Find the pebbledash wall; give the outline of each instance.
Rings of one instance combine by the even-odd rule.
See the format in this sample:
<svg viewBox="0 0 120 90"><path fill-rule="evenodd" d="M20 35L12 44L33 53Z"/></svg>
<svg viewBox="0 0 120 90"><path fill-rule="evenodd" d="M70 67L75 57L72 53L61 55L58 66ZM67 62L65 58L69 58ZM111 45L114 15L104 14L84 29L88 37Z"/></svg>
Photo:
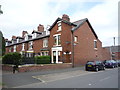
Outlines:
<svg viewBox="0 0 120 90"><path fill-rule="evenodd" d="M10 42L7 38L6 41L6 53L13 52L19 52L23 55L27 57L38 56L43 56L50 55L51 57L51 63L72 63L72 55L74 51L74 64L76 66L78 66L84 64L88 61L93 60L105 60L110 59L111 55L108 49L106 48L102 48L102 43L99 39L87 18L79 20L74 22L70 22L70 19L68 15L65 14L61 17L63 18L57 18L53 24L47 28L44 28L44 26L40 24L37 31L33 30L32 34L28 34L27 31L23 31L22 34L22 36L20 37L13 36L11 41ZM74 40L74 41L71 40L75 39ZM74 50L73 49L74 47Z"/></svg>

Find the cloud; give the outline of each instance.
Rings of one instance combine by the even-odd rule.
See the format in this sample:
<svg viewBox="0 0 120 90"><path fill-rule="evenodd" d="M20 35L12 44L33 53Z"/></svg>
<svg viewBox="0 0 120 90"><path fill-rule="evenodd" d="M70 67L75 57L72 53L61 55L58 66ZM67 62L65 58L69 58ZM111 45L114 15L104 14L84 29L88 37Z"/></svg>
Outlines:
<svg viewBox="0 0 120 90"><path fill-rule="evenodd" d="M112 45L112 41L110 38L114 37L113 36L117 37L117 30L118 25L117 20L118 20L117 16L118 16L117 12L118 9L117 4L118 6L118 1L108 0L102 0L104 1L98 0L3 0L1 2L3 13L0 17L0 26L0 30L2 30L4 36L7 38L11 39L11 37L12 35L21 36L22 29L23 30L27 30L30 34L32 31L32 30L37 28L38 24L42 24L46 26L49 24L50 26L55 21L57 17L61 17L63 13L64 14L68 14L70 17L72 22L83 18L88 18L95 31L100 39L103 43L104 47L106 45ZM109 43L105 43L109 41L107 40L111 41Z"/></svg>
<svg viewBox="0 0 120 90"><path fill-rule="evenodd" d="M118 2L116 1L117 2L113 1L105 1L95 6L90 9L89 10L88 12L82 11L84 10L79 10L79 11L74 13L72 17L72 21L77 20L81 18L88 18L92 26L100 39L103 42L103 46L109 45L113 45L112 40L111 38L114 37L118 37ZM105 43L108 42L109 39L109 43Z"/></svg>

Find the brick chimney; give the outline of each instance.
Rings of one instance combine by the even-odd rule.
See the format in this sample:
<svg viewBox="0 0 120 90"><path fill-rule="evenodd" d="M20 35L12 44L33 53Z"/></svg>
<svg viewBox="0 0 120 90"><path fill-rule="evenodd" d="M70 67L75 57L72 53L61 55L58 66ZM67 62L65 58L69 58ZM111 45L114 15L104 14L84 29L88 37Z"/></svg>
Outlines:
<svg viewBox="0 0 120 90"><path fill-rule="evenodd" d="M7 37L5 40L6 41L8 41Z"/></svg>
<svg viewBox="0 0 120 90"><path fill-rule="evenodd" d="M25 37L23 36L27 33L28 35L28 32L27 31L23 31L22 34L23 39Z"/></svg>
<svg viewBox="0 0 120 90"><path fill-rule="evenodd" d="M68 21L70 21L70 19L68 15L64 14L63 13L62 19Z"/></svg>
<svg viewBox="0 0 120 90"><path fill-rule="evenodd" d="M38 31L43 32L44 30L44 26L40 24L39 23L38 30Z"/></svg>
<svg viewBox="0 0 120 90"><path fill-rule="evenodd" d="M12 39L16 39L16 36L12 36Z"/></svg>

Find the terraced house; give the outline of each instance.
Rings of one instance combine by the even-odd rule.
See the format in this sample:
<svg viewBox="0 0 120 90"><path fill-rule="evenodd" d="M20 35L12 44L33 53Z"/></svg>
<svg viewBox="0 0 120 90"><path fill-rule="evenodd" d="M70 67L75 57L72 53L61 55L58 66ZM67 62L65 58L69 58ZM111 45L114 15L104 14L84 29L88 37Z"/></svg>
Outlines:
<svg viewBox="0 0 120 90"><path fill-rule="evenodd" d="M19 52L23 55L27 57L39 56L43 56L50 55L51 57L51 63L74 63L76 66L81 64L85 64L87 61L92 60L103 60L110 59L110 54L109 50L106 49L108 48L102 48L102 43L98 38L98 37L87 18L79 20L74 22L70 22L70 19L68 15L65 14L61 17L63 18L57 18L53 24L47 28L44 28L44 26L40 24L38 27L38 30L33 30L32 34L28 34L27 31L23 31L22 34L22 36L20 37L13 36L11 41L10 41L6 39L6 53L13 52Z"/></svg>

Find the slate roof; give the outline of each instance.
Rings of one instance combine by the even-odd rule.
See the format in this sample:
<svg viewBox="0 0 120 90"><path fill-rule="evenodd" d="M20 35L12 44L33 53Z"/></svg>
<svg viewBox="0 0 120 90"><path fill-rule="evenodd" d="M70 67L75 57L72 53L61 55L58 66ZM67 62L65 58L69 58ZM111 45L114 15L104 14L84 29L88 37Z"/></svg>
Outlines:
<svg viewBox="0 0 120 90"><path fill-rule="evenodd" d="M49 29L49 31L53 28L58 21L61 21L70 25L76 26L72 28L71 31L75 31L76 30L86 22L87 22L93 33L98 40L98 37L91 25L88 19L87 18L79 20L74 22L70 22L62 19L61 18L57 18L56 20Z"/></svg>

